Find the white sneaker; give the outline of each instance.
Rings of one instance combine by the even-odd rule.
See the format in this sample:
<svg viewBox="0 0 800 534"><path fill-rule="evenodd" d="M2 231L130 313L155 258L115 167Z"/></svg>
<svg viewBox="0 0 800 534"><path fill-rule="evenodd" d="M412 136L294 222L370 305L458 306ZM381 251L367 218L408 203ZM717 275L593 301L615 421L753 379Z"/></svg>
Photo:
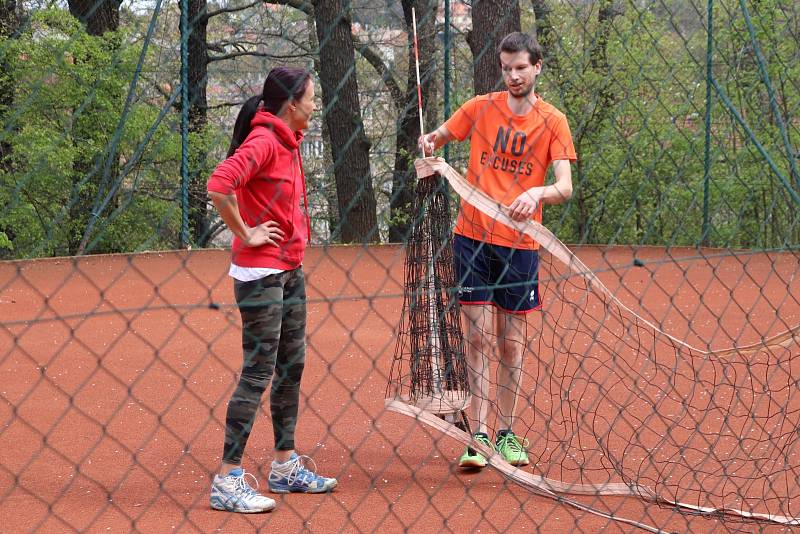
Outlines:
<svg viewBox="0 0 800 534"><path fill-rule="evenodd" d="M247 476L251 477L258 488L258 482L254 475L247 473L241 468L236 468L226 476L215 475L212 485L210 499L211 509L242 513L256 513L272 511L276 505L274 500L260 494L250 486L245 478Z"/></svg>
<svg viewBox="0 0 800 534"><path fill-rule="evenodd" d="M316 468L312 459L305 455L299 456L294 452L286 463L272 462L271 469L268 479L269 490L273 493L323 493L332 491L338 484L336 478L322 477L304 465L306 461L310 462L315 470Z"/></svg>

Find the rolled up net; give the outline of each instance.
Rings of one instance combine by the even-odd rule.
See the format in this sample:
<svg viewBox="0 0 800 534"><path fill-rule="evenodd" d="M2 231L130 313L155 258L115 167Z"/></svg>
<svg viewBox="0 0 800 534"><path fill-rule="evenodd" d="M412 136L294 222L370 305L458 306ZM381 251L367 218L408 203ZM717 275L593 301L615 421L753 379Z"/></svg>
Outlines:
<svg viewBox="0 0 800 534"><path fill-rule="evenodd" d="M406 244L404 271L404 300L394 357L387 392L387 398L397 398L432 413L442 415L459 415L457 419L461 425L467 424L462 412L469 401L469 390L456 292L457 284L453 261L450 205L446 182L439 175L420 178L416 184L412 210L415 215Z"/></svg>

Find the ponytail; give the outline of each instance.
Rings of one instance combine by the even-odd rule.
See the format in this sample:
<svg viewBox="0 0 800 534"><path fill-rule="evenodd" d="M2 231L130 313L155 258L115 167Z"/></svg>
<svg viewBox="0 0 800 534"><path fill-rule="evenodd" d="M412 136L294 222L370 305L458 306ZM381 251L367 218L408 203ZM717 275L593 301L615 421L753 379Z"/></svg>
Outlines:
<svg viewBox="0 0 800 534"><path fill-rule="evenodd" d="M249 134L251 129L251 123L258 109L259 104L261 101L261 96L253 96L247 100L241 109L236 119L232 139L226 157L232 156L238 147L242 144Z"/></svg>

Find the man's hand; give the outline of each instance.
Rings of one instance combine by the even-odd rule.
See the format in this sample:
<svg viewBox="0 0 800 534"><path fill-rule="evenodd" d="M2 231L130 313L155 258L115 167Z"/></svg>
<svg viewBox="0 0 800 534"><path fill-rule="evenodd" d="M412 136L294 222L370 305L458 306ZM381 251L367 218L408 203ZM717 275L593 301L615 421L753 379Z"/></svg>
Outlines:
<svg viewBox="0 0 800 534"><path fill-rule="evenodd" d="M267 221L257 226L253 227L248 230L247 238L242 240L245 245L249 247L256 247L267 244L274 246L278 246L280 242L285 238L284 233L277 222L273 221Z"/></svg>
<svg viewBox="0 0 800 534"><path fill-rule="evenodd" d="M436 132L425 134L426 135L421 135L418 140L418 146L423 152L425 156L432 156L435 150L436 146L436 142L437 136Z"/></svg>
<svg viewBox="0 0 800 534"><path fill-rule="evenodd" d="M516 221L522 221L530 219L534 214L542 201L542 197L545 191L545 187L534 187L524 192L512 202L508 209L508 213L511 218Z"/></svg>

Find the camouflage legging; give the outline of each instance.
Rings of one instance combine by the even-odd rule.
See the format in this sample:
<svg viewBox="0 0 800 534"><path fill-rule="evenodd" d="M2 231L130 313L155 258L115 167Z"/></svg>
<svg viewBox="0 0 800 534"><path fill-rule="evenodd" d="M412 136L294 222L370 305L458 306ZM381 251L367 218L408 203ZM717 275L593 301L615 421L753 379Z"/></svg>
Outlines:
<svg viewBox="0 0 800 534"><path fill-rule="evenodd" d="M294 450L294 433L297 419L301 377L303 372L305 356L306 297L303 269L299 268L249 282L234 281L235 295L242 319L242 338L244 361L239 383L228 404L223 462L236 464L240 462L264 392L271 379L270 403L276 450Z"/></svg>

